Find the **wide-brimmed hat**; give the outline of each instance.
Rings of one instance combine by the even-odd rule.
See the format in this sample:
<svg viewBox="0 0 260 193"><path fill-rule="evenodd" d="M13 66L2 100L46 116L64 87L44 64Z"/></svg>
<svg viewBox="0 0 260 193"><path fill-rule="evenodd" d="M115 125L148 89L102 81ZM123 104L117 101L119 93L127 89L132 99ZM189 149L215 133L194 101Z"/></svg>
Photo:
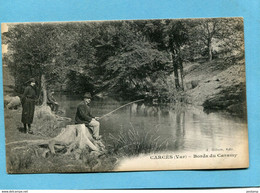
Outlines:
<svg viewBox="0 0 260 193"><path fill-rule="evenodd" d="M84 95L84 98L88 98L91 99L91 94L88 92L87 91Z"/></svg>
<svg viewBox="0 0 260 193"><path fill-rule="evenodd" d="M30 83L34 82L35 84L36 82L34 78L30 78L28 82Z"/></svg>

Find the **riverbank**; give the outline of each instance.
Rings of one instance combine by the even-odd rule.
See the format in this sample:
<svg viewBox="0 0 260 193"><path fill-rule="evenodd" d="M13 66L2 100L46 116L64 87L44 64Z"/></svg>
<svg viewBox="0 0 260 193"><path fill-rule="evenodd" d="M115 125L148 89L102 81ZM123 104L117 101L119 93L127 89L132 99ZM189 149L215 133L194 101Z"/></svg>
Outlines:
<svg viewBox="0 0 260 193"><path fill-rule="evenodd" d="M56 154L53 154L48 150L49 146L41 145L41 146L30 144L33 141L46 140L51 138L51 136L56 136L61 130L65 123L63 121L62 125L56 124L50 120L40 121L36 116L32 128L33 134L26 134L23 129L22 124L20 120L21 116L21 107L16 110L11 110L5 109L5 129L6 141L7 173L49 173L72 172L85 172L112 171L117 160L116 156L111 156L107 154L97 155L92 153L91 156L86 149L78 149L70 153L56 150ZM49 127L47 131L48 124L56 127L54 128ZM46 127L43 128L43 122L45 122ZM20 141L25 141L22 143L16 143ZM40 129L42 133L39 133Z"/></svg>
<svg viewBox="0 0 260 193"><path fill-rule="evenodd" d="M186 91L188 102L195 105L203 106L205 111L225 111L232 114L237 116L246 117L246 90L245 67L245 63L244 59L238 58L234 58L229 60L220 59L216 59L210 62L193 63L189 65L184 69L185 73Z"/></svg>
<svg viewBox="0 0 260 193"><path fill-rule="evenodd" d="M32 127L33 134L26 134L23 129L22 125L20 121L21 115L21 106L16 110L5 109L6 139L6 151L7 173L54 173L89 172L104 172L113 171L117 166L122 158L129 158L144 153L148 153L160 151L167 149L167 140L160 139L156 132L153 132L150 127L148 131L143 128L140 130L136 130L132 124L132 129L129 129L127 133L121 131L115 135L110 134L103 137L102 143L106 146L104 150L96 151L92 151L90 146L86 146L80 147L80 144L66 144L66 140L65 135L74 141L74 139L69 132L69 127L66 127L67 125L74 126L70 121L59 121L53 117L40 115L40 113L44 108L40 106L37 106ZM54 137L59 136L59 133L65 133L57 143L57 147L49 141ZM76 137L79 136L78 138L85 141L84 135L80 134L76 128ZM51 145L53 145L55 153L52 152ZM64 138L65 145L62 144Z"/></svg>

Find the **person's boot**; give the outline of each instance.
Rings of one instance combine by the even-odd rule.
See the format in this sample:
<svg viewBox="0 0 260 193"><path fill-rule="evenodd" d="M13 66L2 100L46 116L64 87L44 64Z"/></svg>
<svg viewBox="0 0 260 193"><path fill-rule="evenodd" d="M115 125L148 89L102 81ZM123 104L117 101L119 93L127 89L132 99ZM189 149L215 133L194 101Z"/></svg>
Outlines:
<svg viewBox="0 0 260 193"><path fill-rule="evenodd" d="M31 126L32 125L28 124L28 129L27 133L29 134L33 134L32 129L31 131Z"/></svg>
<svg viewBox="0 0 260 193"><path fill-rule="evenodd" d="M27 127L25 123L24 126L24 131L22 132L27 133Z"/></svg>
<svg viewBox="0 0 260 193"><path fill-rule="evenodd" d="M92 137L96 140L101 140L102 136L100 135L98 136L94 136Z"/></svg>

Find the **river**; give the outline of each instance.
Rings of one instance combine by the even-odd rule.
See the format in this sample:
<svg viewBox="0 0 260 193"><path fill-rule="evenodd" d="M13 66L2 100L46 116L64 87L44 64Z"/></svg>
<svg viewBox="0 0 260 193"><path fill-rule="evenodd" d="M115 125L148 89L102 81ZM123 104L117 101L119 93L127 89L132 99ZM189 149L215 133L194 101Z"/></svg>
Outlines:
<svg viewBox="0 0 260 193"><path fill-rule="evenodd" d="M146 105L142 102L138 102L124 107L108 116L105 117L100 120L101 126L100 133L103 137L104 141L109 142L109 133L116 137L117 137L119 133L124 133L133 127L140 133L145 133L149 132L160 137L161 142L162 141L168 140L168 150L177 152L186 151L195 151L218 148L220 147L234 147L243 141L247 135L247 124L245 120L222 113L205 113L202 108L190 106L178 108L173 105L171 108L164 105ZM106 100L91 101L92 115L100 117L128 102L119 101L108 99ZM77 105L81 102L82 98L78 96L57 95L56 98L65 114L65 116L72 118L74 120Z"/></svg>

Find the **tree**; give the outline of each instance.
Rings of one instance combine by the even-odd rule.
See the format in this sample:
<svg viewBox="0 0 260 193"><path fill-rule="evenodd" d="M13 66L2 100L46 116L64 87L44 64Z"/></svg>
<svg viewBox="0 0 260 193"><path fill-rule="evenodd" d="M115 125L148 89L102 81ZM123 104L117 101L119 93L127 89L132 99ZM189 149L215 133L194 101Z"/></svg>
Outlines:
<svg viewBox="0 0 260 193"><path fill-rule="evenodd" d="M163 82L172 72L174 75L174 86L176 90L184 89L184 83L183 62L186 60L192 60L199 56L203 50L207 50L207 56L210 61L213 57L213 50L219 54L231 53L233 50L242 53L241 41L243 42L243 24L241 19L231 19L219 18L221 19L187 20L150 20L93 22L59 23L13 24L9 24L9 28L7 32L3 33L3 43L8 45L8 53L3 57L16 80L16 91L22 92L22 85L32 76L36 78L41 85L45 97L46 93L46 87L60 87L66 83L66 90L79 93L88 91L94 94L101 92L106 92L111 95L120 95L123 97L137 97L149 91L155 95L158 90L154 87L158 86L164 88ZM155 85L154 82L161 83Z"/></svg>
<svg viewBox="0 0 260 193"><path fill-rule="evenodd" d="M10 69L16 80L16 88L20 91L24 83L31 77L35 77L38 82L41 82L42 78L43 72L51 72L50 65L52 62L52 55L56 53L54 53L52 47L52 37L53 27L49 25L36 24L36 26L23 24L16 25L9 25L9 30L3 34L4 38L4 43L8 44L8 52L10 59L8 66Z"/></svg>
<svg viewBox="0 0 260 193"><path fill-rule="evenodd" d="M214 18L212 19L204 19L193 21L192 28L190 32L191 35L194 39L191 41L195 47L200 48L204 48L207 54L208 61L211 61L213 57L213 51L215 48L215 52L219 51L226 52L230 52L234 49L239 50L239 52L243 51L243 46L241 49L241 42L243 42L243 22L242 18Z"/></svg>
<svg viewBox="0 0 260 193"><path fill-rule="evenodd" d="M95 35L89 26L91 24L75 24L71 23L47 24L38 23L36 24L25 24L9 25L9 30L3 34L5 44L8 44L8 66L16 79L16 89L21 93L23 84L31 77L35 77L41 85L41 88L44 96L43 99L44 105L46 102L46 86L52 87L64 83L67 79L67 75L72 71L76 71L77 73L81 73L87 70L94 60L94 56L95 50L89 43Z"/></svg>
<svg viewBox="0 0 260 193"><path fill-rule="evenodd" d="M178 21L166 20L166 25L164 29L164 41L167 49L171 57L171 58L173 65L175 80L175 86L177 90L181 89L183 90L184 89L183 82L184 75L183 74L183 60L182 47L186 45L188 41L189 36L187 28L187 23L186 25L185 21L177 20ZM180 80L181 78L181 86L180 83L179 78Z"/></svg>
<svg viewBox="0 0 260 193"><path fill-rule="evenodd" d="M157 47L152 43L148 41L148 40L140 30L138 25L134 22L128 21L115 26L114 31L111 35L110 39L113 40L109 45L113 51L108 56L106 60L101 65L104 72L103 77L104 77L103 81L106 86L110 92L119 94L121 96L129 98L132 98L136 96L144 96L145 93L149 91L153 92L155 90L153 83L158 79L166 80L166 75L170 74L169 66L168 63L169 59L167 53L162 51L158 51ZM162 71L163 73L159 73Z"/></svg>

